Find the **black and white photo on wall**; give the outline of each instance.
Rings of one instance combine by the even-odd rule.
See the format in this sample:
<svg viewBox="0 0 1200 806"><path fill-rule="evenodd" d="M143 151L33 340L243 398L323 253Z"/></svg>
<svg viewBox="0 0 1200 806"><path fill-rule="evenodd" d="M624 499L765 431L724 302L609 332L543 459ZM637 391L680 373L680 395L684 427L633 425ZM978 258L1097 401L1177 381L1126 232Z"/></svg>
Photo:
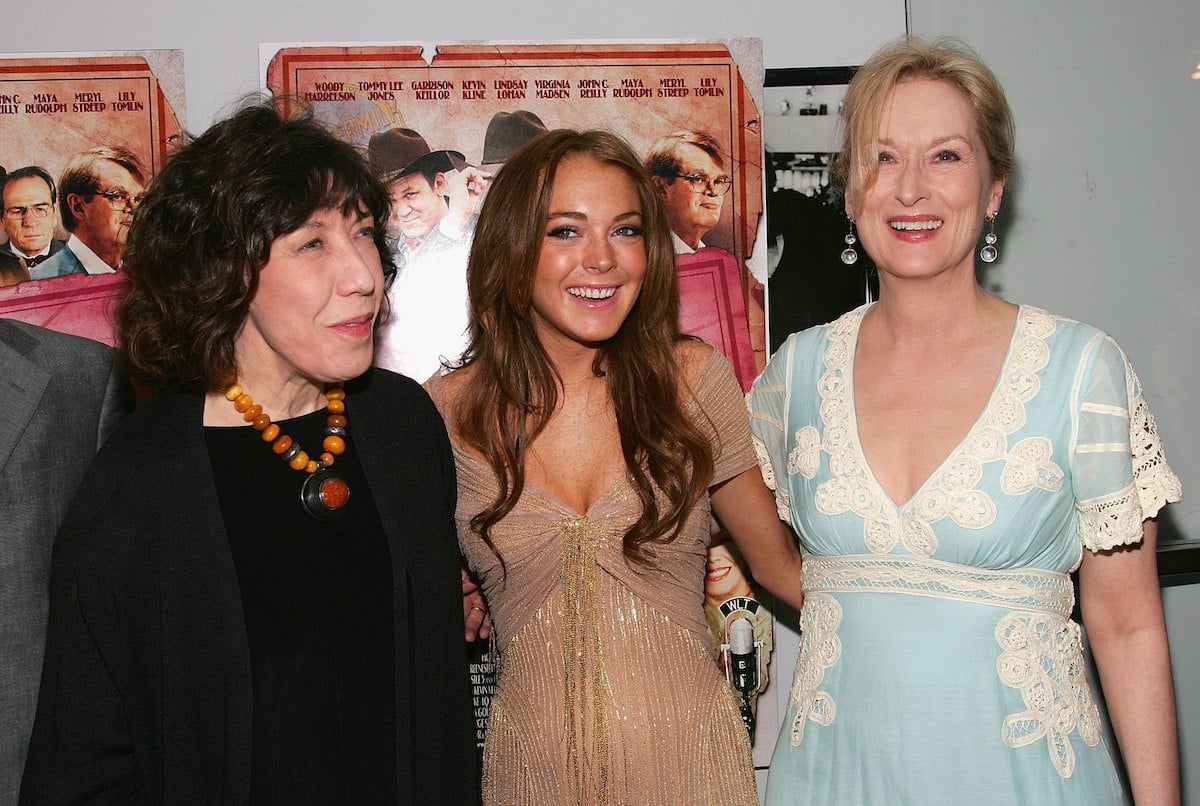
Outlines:
<svg viewBox="0 0 1200 806"><path fill-rule="evenodd" d="M774 352L788 335L811 326L829 322L845 312L878 297L878 286L872 263L859 243L853 244L857 258L849 263L842 260L850 230L841 190L832 186L831 175L840 142L840 105L855 67L767 69L765 74L763 124L768 260L768 335L770 352Z"/></svg>

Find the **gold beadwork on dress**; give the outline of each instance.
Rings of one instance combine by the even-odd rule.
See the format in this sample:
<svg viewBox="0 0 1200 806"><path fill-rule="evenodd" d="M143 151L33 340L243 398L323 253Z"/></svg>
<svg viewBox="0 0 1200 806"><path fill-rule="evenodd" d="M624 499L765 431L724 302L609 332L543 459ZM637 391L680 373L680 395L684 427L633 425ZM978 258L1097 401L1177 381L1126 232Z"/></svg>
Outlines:
<svg viewBox="0 0 1200 806"><path fill-rule="evenodd" d="M623 552L623 537L639 516L642 504L626 478L620 480L590 505L585 518L536 485L527 485L515 507L490 533L508 569L470 526L470 518L495 500L499 490L495 476L484 460L456 444L454 453L459 493L456 520L462 551L484 586L495 625L495 644L502 656L483 754L483 801L486 806L640 806L650 804L701 806L755 806L758 802L751 749L734 694L713 662L703 610L703 582L710 523L707 500L701 501L674 542L654 546L654 568L628 563ZM721 433L714 484L755 466L740 388L725 359L715 352L708 366L692 386L703 411L695 410L696 424ZM443 385L437 375L426 387L441 411L447 411Z"/></svg>
<svg viewBox="0 0 1200 806"><path fill-rule="evenodd" d="M597 596L596 533L585 516L562 521L560 527L563 537L561 564L563 628L563 661L568 768L574 774L569 777L581 787L576 793L576 802L584 803L585 793L594 792L597 803L607 802L611 754L607 696L607 681L603 661ZM588 747L586 738L590 728L593 754L581 752L581 747Z"/></svg>

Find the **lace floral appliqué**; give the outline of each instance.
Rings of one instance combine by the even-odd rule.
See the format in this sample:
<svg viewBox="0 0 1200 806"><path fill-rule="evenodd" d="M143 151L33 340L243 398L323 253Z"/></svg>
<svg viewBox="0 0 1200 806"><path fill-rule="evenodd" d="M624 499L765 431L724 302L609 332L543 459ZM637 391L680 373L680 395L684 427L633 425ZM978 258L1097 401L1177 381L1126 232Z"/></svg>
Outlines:
<svg viewBox="0 0 1200 806"><path fill-rule="evenodd" d="M1007 494L1015 496L1026 494L1036 487L1051 492L1056 492L1061 489L1064 479L1064 471L1051 459L1052 451L1051 442L1042 436L1020 440L1006 458L1006 463L1001 476L1001 489Z"/></svg>
<svg viewBox="0 0 1200 806"><path fill-rule="evenodd" d="M763 441L756 436L752 435L751 440L765 485L774 493L778 517L785 523L791 523L791 517L790 498L786 483L780 484L776 476L769 452Z"/></svg>
<svg viewBox="0 0 1200 806"><path fill-rule="evenodd" d="M1063 778L1070 778L1075 770L1076 757L1069 736L1075 731L1087 746L1096 746L1100 739L1099 713L1086 684L1079 628L1074 622L1049 615L1025 612L1012 612L1000 621L994 634L1003 651L996 664L999 677L1007 685L1020 691L1026 711L1009 715L1004 721L1001 734L1005 744L1012 748L1025 747L1045 738L1051 762Z"/></svg>
<svg viewBox="0 0 1200 806"><path fill-rule="evenodd" d="M801 643L789 701L797 709L791 725L790 740L792 746L800 746L808 720L824 726L830 725L835 717L836 706L831 694L819 689L826 670L837 662L841 654L841 642L836 633L842 619L842 608L835 598L827 594L813 593L806 596L800 619Z"/></svg>
<svg viewBox="0 0 1200 806"><path fill-rule="evenodd" d="M1026 491L1062 482L1063 473L1036 444L1020 444L1010 453L1007 439L1026 424L1026 405L1036 397L1042 384L1038 374L1048 364L1050 352L1046 340L1055 330L1054 318L1039 309L1022 308L1008 357L996 389L983 414L960 445L906 505L897 510L868 473L854 425L850 383L852 350L862 315L844 317L831 327L828 347L823 357L826 370L818 383L824 427L821 448L829 454L832 478L818 486L814 498L817 509L828 516L852 511L864 519L864 542L873 554L891 553L899 543L918 556L930 557L937 551L937 538L932 525L946 516L964 528L981 529L993 524L997 516L996 504L986 492L976 489L987 463L1005 460L1011 488Z"/></svg>
<svg viewBox="0 0 1200 806"><path fill-rule="evenodd" d="M1130 425L1134 477L1140 504L1146 517L1154 517L1165 503L1179 501L1183 494L1180 481L1167 464L1155 420L1141 392L1140 384L1135 375L1132 379L1136 392Z"/></svg>
<svg viewBox="0 0 1200 806"><path fill-rule="evenodd" d="M821 443L821 437L819 431L811 425L802 428L797 431L795 437L796 442L795 446L788 456L787 469L789 474L798 473L807 479L811 479L815 476L819 466Z"/></svg>

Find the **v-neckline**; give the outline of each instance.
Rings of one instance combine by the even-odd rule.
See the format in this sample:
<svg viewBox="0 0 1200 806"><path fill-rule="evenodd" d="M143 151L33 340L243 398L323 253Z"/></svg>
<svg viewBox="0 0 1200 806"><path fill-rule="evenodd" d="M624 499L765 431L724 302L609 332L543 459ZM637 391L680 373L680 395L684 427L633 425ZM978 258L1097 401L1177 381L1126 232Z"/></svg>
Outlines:
<svg viewBox="0 0 1200 806"><path fill-rule="evenodd" d="M940 477L947 465L959 455L985 420L1001 388L1003 379L1008 375L1016 344L1025 318L1026 306L1019 305L1004 356L986 401L969 427L924 480L913 491L907 500L899 504L878 479L866 456L859 428L856 397L855 368L858 341L861 333L861 327L869 306L862 311L855 326L852 339L847 349L846 388L849 425L859 461L866 476L882 497L898 512L902 512L918 499L925 490Z"/></svg>
<svg viewBox="0 0 1200 806"><path fill-rule="evenodd" d="M524 484L523 492L532 493L549 502L574 518L590 518L591 514L600 502L607 500L618 486L627 481L627 475L619 475L597 497L593 499L586 509L581 512L568 504L542 484L527 479ZM452 444L453 450L457 453L463 455L477 465L485 468L490 472L491 468L483 457L476 455L456 444Z"/></svg>
<svg viewBox="0 0 1200 806"><path fill-rule="evenodd" d="M589 505L582 513L564 501L543 485L526 480L523 492L532 492L574 518L588 518L599 503L609 498L619 485L628 481L628 474L623 474L616 477ZM443 376L436 374L423 384L444 418L449 407L449 397ZM460 454L490 473L491 469L486 459L467 450L458 443L457 439L451 437L451 448L456 455Z"/></svg>

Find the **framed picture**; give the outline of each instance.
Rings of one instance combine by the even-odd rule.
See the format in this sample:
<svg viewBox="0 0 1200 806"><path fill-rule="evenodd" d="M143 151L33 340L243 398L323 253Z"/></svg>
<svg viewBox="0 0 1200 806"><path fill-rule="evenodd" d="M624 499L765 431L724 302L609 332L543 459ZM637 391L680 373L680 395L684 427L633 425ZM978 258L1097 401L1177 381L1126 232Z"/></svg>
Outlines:
<svg viewBox="0 0 1200 806"><path fill-rule="evenodd" d="M832 185L831 176L840 142L839 111L848 84L856 68L847 67L767 69L765 73L763 127L768 259L768 342L773 353L790 333L833 320L843 313L877 297L878 287L871 262L860 247L857 261L848 265L841 260L849 227L841 192Z"/></svg>

